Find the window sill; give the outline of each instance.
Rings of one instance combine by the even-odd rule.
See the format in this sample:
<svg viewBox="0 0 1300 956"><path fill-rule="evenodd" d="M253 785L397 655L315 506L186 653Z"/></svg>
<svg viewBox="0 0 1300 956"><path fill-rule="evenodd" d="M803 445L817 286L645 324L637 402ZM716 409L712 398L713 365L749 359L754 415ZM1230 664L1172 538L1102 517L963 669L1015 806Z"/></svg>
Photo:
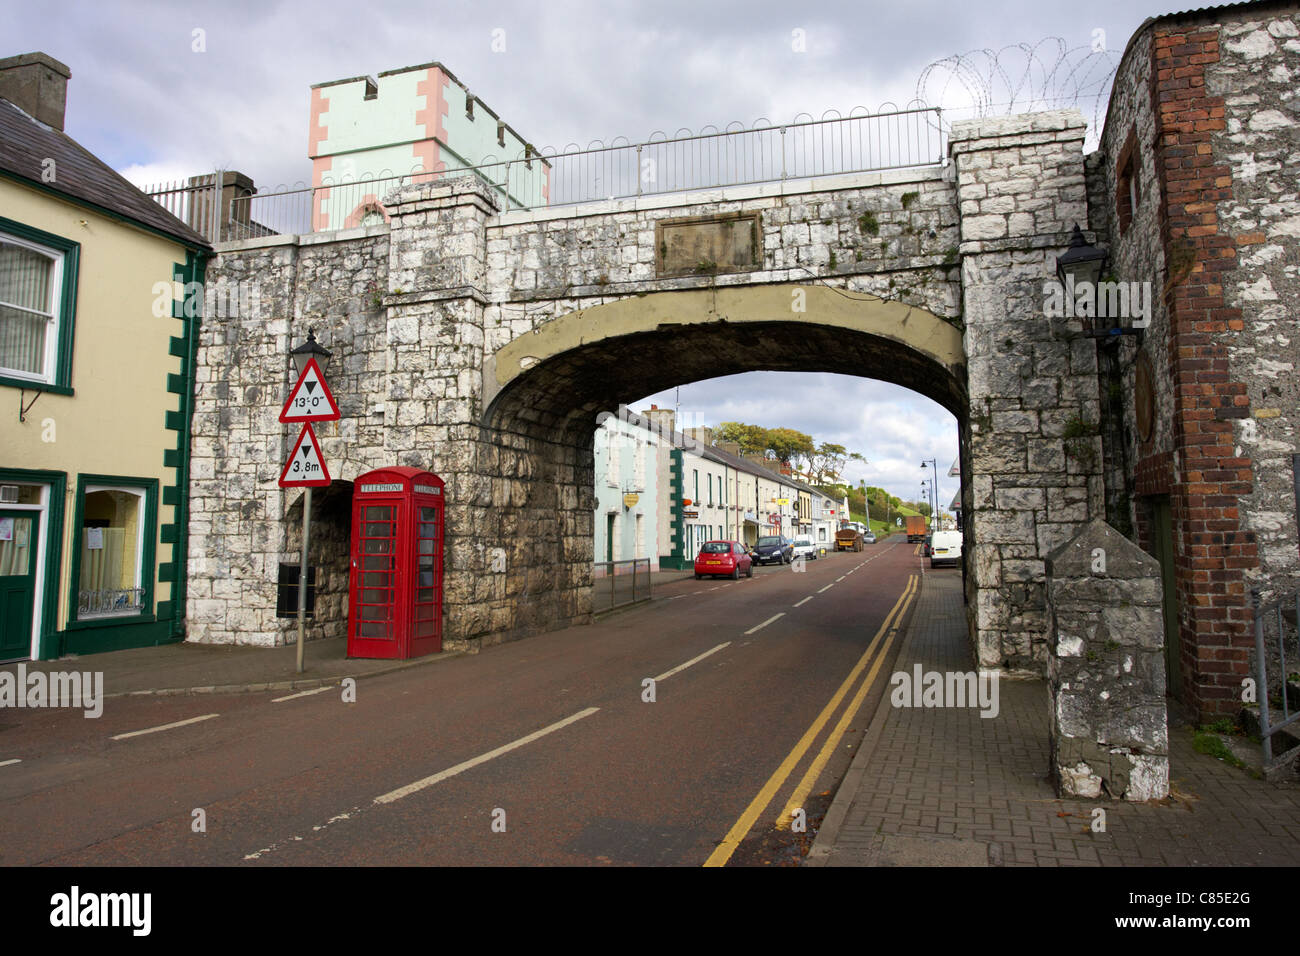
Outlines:
<svg viewBox="0 0 1300 956"><path fill-rule="evenodd" d="M153 613L142 613L129 615L107 615L69 621L65 630L80 630L105 627L149 623L153 623L157 620Z"/></svg>
<svg viewBox="0 0 1300 956"><path fill-rule="evenodd" d="M47 392L53 394L72 396L74 392L73 387L47 383L38 381L28 380L0 374L0 386L13 387L35 392Z"/></svg>

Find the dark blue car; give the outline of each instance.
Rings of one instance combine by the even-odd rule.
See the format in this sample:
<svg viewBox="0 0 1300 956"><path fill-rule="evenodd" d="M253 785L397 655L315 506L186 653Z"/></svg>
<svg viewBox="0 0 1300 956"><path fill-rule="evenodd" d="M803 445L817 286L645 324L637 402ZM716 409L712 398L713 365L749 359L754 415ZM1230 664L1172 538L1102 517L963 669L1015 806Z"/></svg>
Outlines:
<svg viewBox="0 0 1300 956"><path fill-rule="evenodd" d="M758 539L753 559L756 564L765 564L774 563L789 564L793 561L794 551L793 540L784 536L765 536Z"/></svg>

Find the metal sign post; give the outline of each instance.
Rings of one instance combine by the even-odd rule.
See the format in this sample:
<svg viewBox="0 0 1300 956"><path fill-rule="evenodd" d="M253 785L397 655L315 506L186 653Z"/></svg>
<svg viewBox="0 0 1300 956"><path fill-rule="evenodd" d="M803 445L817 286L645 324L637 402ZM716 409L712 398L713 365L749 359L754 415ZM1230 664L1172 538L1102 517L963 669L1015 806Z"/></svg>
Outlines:
<svg viewBox="0 0 1300 956"><path fill-rule="evenodd" d="M341 416L314 357L306 363L280 414L280 422L303 422L302 431L283 469L279 483L281 487L304 487L302 529L302 542L298 588L296 673L304 673L305 618L309 577L309 549L313 487L327 487L331 480L317 439L310 422L338 420Z"/></svg>

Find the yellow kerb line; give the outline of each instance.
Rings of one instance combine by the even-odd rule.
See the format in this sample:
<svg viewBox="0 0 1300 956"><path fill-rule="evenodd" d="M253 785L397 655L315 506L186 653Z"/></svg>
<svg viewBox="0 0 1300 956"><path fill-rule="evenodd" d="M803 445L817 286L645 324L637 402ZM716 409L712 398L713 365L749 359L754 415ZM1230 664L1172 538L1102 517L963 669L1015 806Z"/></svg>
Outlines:
<svg viewBox="0 0 1300 956"><path fill-rule="evenodd" d="M889 630L889 635L866 678L829 736L820 752L811 764L776 821L777 829L786 829L791 825L793 812L803 807L805 800L832 754L836 749L873 685L879 671L888 654L899 627L916 592L916 575L911 575L905 592L906 600L893 625Z"/></svg>
<svg viewBox="0 0 1300 956"><path fill-rule="evenodd" d="M724 867L757 819L766 808L817 737L870 659L895 614L910 591L914 576L910 576L909 581L869 646L823 710L728 832L722 841L704 863L705 867Z"/></svg>

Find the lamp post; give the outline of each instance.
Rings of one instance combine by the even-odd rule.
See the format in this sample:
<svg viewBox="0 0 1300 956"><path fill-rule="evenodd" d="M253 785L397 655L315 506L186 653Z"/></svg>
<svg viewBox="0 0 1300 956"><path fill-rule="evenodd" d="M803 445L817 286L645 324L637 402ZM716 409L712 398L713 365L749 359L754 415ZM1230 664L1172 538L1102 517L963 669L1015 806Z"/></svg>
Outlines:
<svg viewBox="0 0 1300 956"><path fill-rule="evenodd" d="M298 673L304 673L305 617L309 570L308 559L313 488L309 485L304 488L301 549L297 617L297 645L296 664ZM321 346L315 339L313 330L309 330L306 342L289 352L300 379L310 360L314 359L323 376L332 353Z"/></svg>
<svg viewBox="0 0 1300 956"><path fill-rule="evenodd" d="M929 459L923 459L920 466L923 470L929 467L933 467L934 471L934 477L931 483L931 490L933 493L932 511L931 516L933 530L933 525L937 524L938 517L937 512L937 503L938 499L937 486L937 480L938 472L936 459L933 458Z"/></svg>

